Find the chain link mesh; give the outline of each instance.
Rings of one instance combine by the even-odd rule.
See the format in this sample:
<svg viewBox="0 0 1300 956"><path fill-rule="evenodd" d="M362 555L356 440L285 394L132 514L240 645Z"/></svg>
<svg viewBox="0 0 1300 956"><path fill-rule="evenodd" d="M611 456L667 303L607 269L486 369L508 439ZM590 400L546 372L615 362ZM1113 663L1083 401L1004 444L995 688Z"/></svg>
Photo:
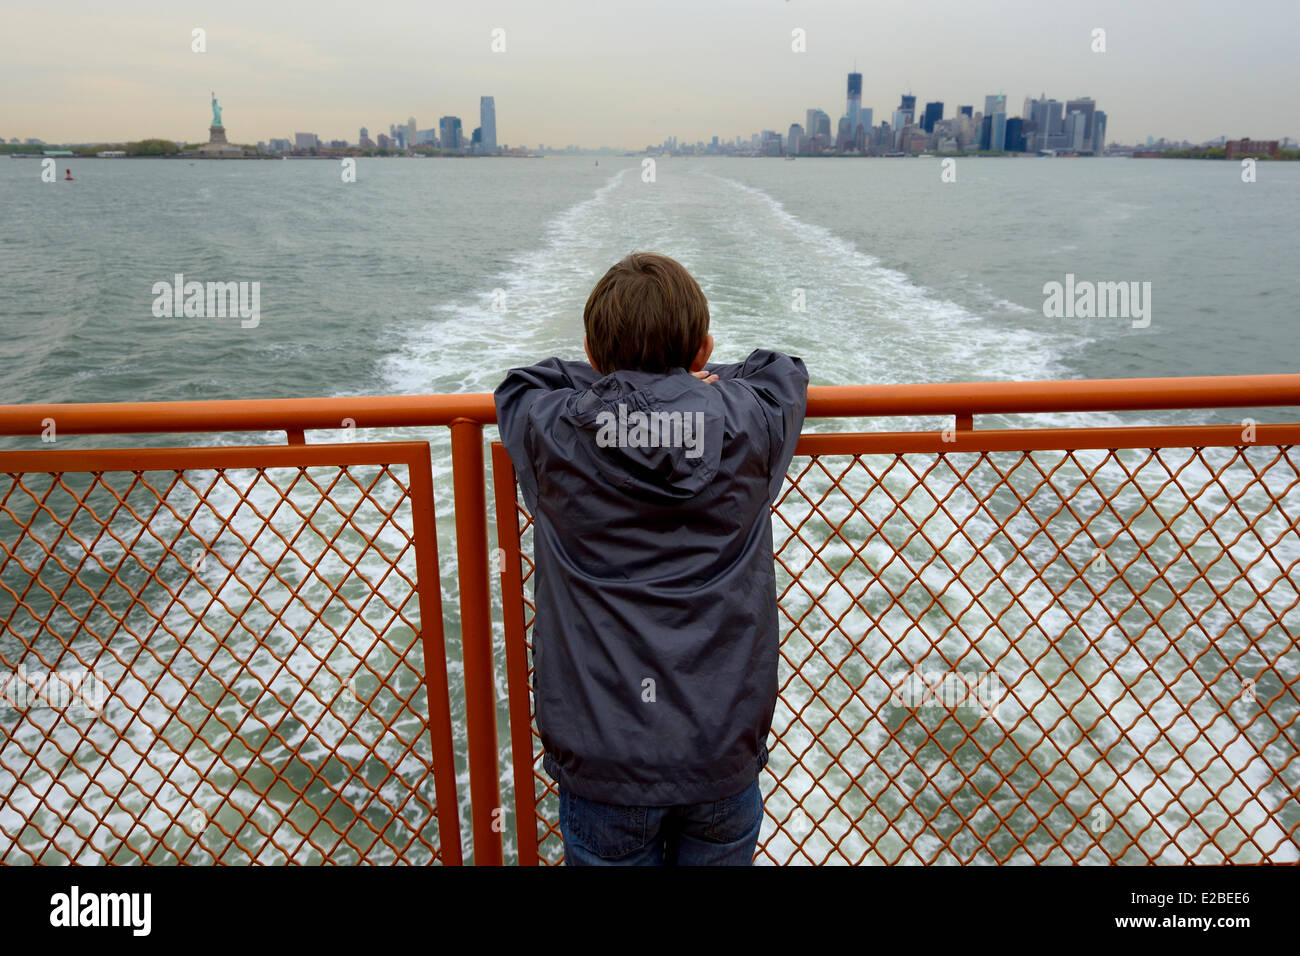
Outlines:
<svg viewBox="0 0 1300 956"><path fill-rule="evenodd" d="M417 553L426 549L436 572L433 532L419 517L421 492L432 497L427 443L80 453L86 461L60 469L58 453L0 455L0 623L0 730L0 859L7 863L420 863L461 861L444 661L442 626L436 574L422 606L431 629L422 635Z"/></svg>
<svg viewBox="0 0 1300 956"><path fill-rule="evenodd" d="M766 812L756 863L1243 863L1300 860L1300 764L1297 760L1300 606L1300 471L1295 446L1234 447L797 455L773 514L781 624L779 694L763 781ZM521 862L562 863L556 786L541 768L541 741L532 722L531 779L516 779L516 794L533 793L536 840L519 835ZM524 632L505 635L531 657L531 519L516 496L518 538L503 521L506 554L518 547Z"/></svg>

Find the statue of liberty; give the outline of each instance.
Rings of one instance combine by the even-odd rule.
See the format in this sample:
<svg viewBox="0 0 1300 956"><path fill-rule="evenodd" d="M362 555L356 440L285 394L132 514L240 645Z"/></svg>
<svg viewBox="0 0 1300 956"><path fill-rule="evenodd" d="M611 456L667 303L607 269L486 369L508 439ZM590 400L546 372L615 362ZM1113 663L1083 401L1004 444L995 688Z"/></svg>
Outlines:
<svg viewBox="0 0 1300 956"><path fill-rule="evenodd" d="M221 109L215 96L215 91L212 94L212 107L213 115L212 126L217 127L222 127Z"/></svg>

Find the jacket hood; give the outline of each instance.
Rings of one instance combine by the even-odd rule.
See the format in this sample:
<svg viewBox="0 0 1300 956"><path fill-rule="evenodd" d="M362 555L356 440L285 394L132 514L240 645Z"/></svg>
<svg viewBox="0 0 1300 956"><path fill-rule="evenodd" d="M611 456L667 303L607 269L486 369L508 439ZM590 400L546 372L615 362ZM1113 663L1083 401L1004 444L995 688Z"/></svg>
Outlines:
<svg viewBox="0 0 1300 956"><path fill-rule="evenodd" d="M650 500L685 499L699 494L717 474L725 437L724 401L716 384L705 383L681 367L661 374L621 369L596 381L590 388L577 392L568 403L564 415L581 436L572 452L588 457L590 465L610 483Z"/></svg>

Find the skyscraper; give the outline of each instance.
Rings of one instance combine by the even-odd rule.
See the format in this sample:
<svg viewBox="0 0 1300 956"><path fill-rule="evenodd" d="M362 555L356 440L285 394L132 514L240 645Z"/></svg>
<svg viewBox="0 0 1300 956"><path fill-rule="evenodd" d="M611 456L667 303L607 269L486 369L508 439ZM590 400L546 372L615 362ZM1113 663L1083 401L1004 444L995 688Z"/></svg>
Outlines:
<svg viewBox="0 0 1300 956"><path fill-rule="evenodd" d="M908 94L903 94L900 99L900 106L894 113L894 124L896 132L901 130L905 126L915 122L915 110L916 96Z"/></svg>
<svg viewBox="0 0 1300 956"><path fill-rule="evenodd" d="M1076 152L1085 149L1087 123L1088 119L1085 113L1079 110L1070 110L1064 119L1064 144L1066 149Z"/></svg>
<svg viewBox="0 0 1300 956"><path fill-rule="evenodd" d="M1033 102L1031 119L1035 127L1035 149L1060 148L1064 146L1062 121L1063 115L1061 103L1042 94L1039 99Z"/></svg>
<svg viewBox="0 0 1300 956"><path fill-rule="evenodd" d="M1094 133L1092 147L1095 155L1099 155L1103 154L1105 147L1107 115L1104 111L1097 110L1094 114Z"/></svg>
<svg viewBox="0 0 1300 956"><path fill-rule="evenodd" d="M892 151L901 150L903 132L911 123L911 115L900 109L893 112L890 124L892 138L888 148Z"/></svg>
<svg viewBox="0 0 1300 956"><path fill-rule="evenodd" d="M922 125L927 133L933 132L935 123L943 118L943 112L944 104L940 101L926 103L926 106Z"/></svg>
<svg viewBox="0 0 1300 956"><path fill-rule="evenodd" d="M494 96L480 96L480 119L482 148L485 153L494 153L498 151L497 133L494 100Z"/></svg>
<svg viewBox="0 0 1300 956"><path fill-rule="evenodd" d="M862 108L860 111L860 122L863 127L869 131L872 127L873 123L873 108Z"/></svg>
<svg viewBox="0 0 1300 956"><path fill-rule="evenodd" d="M823 110L813 108L806 111L806 118L805 137L810 141L817 137L821 137L821 147L831 146L830 137L831 137L829 116Z"/></svg>
<svg viewBox="0 0 1300 956"><path fill-rule="evenodd" d="M1005 112L996 112L983 116L980 127L978 146L980 150L1000 151L1006 149L1007 119Z"/></svg>
<svg viewBox="0 0 1300 956"><path fill-rule="evenodd" d="M1021 117L1007 119L1005 125L1005 150L1009 152L1025 152L1025 139L1023 128L1026 121Z"/></svg>
<svg viewBox="0 0 1300 956"><path fill-rule="evenodd" d="M1005 113L1006 107L1006 99L1004 93L986 95L985 100L984 115L988 116L994 113Z"/></svg>
<svg viewBox="0 0 1300 956"><path fill-rule="evenodd" d="M849 130L855 131L860 122L862 74L855 72L850 72L847 76L847 96L846 115L849 121Z"/></svg>
<svg viewBox="0 0 1300 956"><path fill-rule="evenodd" d="M462 148L461 118L453 116L442 116L439 122L439 133L442 150L450 150Z"/></svg>
<svg viewBox="0 0 1300 956"><path fill-rule="evenodd" d="M958 114L973 118L973 106L969 105L958 106Z"/></svg>
<svg viewBox="0 0 1300 956"><path fill-rule="evenodd" d="M1006 150L1007 117L1004 110L991 115L991 121L990 150Z"/></svg>
<svg viewBox="0 0 1300 956"><path fill-rule="evenodd" d="M853 147L854 141L854 131L850 128L848 116L843 116L839 121L837 132L835 145L837 150L845 150Z"/></svg>
<svg viewBox="0 0 1300 956"><path fill-rule="evenodd" d="M406 146L408 149L414 147L417 142L417 125L415 117L412 116L408 118L406 130Z"/></svg>
<svg viewBox="0 0 1300 956"><path fill-rule="evenodd" d="M1084 123L1081 142L1071 145L1074 149L1084 151L1091 150L1094 130L1095 101L1090 97L1083 97L1067 101L1065 109L1067 113L1078 112L1084 116ZM1080 135L1076 133L1076 139Z"/></svg>

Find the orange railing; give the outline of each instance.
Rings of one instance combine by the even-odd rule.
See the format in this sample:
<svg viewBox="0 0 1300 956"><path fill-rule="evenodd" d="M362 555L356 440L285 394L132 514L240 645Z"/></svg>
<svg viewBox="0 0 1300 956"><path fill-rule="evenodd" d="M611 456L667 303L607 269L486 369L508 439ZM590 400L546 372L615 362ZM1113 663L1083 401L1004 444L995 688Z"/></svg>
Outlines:
<svg viewBox="0 0 1300 956"><path fill-rule="evenodd" d="M482 426L495 422L490 395L0 407L0 435L58 438L0 456L0 859L27 862L560 862L554 783L543 775L529 692L530 526L501 445L491 447L498 546L490 550ZM1300 375L1189 379L810 388L808 418L955 416L950 430L806 433L773 514L783 630L781 688L765 782L767 813L758 858L773 862L1250 862L1300 859L1300 762L1295 751L1300 673L1300 423L1259 424L1218 413L1224 424L975 429L975 415L1300 406ZM454 510L455 586L443 581L429 443L407 440L306 444L310 429L449 428ZM279 431L290 444L134 449L66 448L68 435ZM444 641L443 585L453 592ZM505 656L498 692L493 639ZM495 605L489 564L502 582Z"/></svg>

